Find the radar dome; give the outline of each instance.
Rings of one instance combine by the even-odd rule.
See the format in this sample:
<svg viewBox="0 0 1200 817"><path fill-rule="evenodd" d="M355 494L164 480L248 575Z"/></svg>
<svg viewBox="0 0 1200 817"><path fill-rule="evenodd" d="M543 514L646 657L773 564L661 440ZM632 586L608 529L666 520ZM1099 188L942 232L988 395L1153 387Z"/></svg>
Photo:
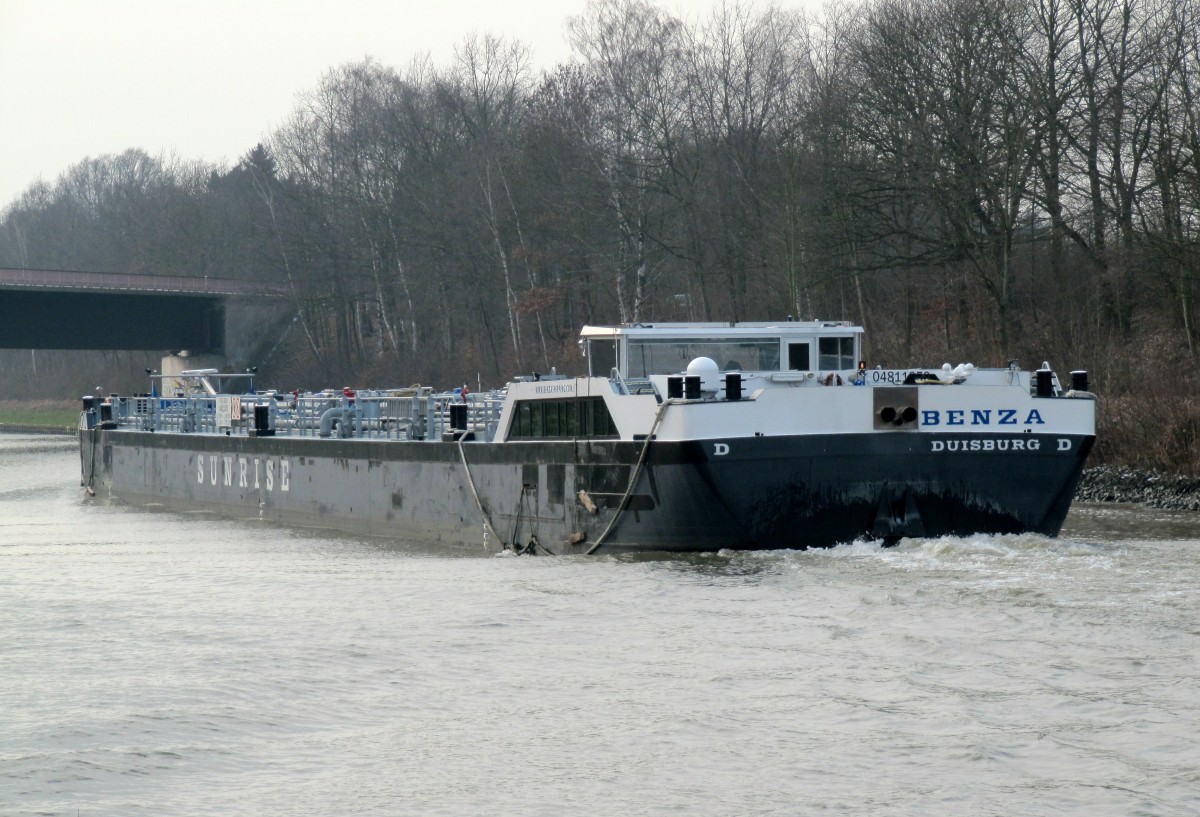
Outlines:
<svg viewBox="0 0 1200 817"><path fill-rule="evenodd" d="M690 376L699 376L701 380L701 391L716 391L720 386L720 371L718 365L713 359L706 357L697 357L688 364L686 374Z"/></svg>

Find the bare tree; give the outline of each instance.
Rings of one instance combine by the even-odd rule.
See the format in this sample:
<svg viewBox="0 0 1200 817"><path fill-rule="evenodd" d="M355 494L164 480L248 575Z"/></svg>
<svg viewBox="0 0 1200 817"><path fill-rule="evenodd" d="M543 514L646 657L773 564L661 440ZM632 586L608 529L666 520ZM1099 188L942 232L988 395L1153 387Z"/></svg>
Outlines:
<svg viewBox="0 0 1200 817"><path fill-rule="evenodd" d="M524 104L530 92L529 48L520 42L507 42L491 35L470 37L456 49L456 67L446 80L473 147L474 173L480 196L480 209L502 275L513 351L518 368L523 368L519 300L500 208L506 208L517 246L525 245L519 216L507 178L506 165L515 148L513 141L519 126ZM547 358L544 330L539 316L535 315L543 360ZM531 288L537 285L526 263L527 280ZM528 251L522 250L521 258L528 259Z"/></svg>
<svg viewBox="0 0 1200 817"><path fill-rule="evenodd" d="M642 0L592 0L582 16L571 19L568 25L572 44L598 85L603 111L579 134L607 187L607 197L618 231L614 244L613 272L619 316L622 321L639 321L655 256L651 246L661 234L651 222L664 220L655 200L666 167L677 157L683 98L678 67L680 47L681 23Z"/></svg>
<svg viewBox="0 0 1200 817"><path fill-rule="evenodd" d="M1097 268L1101 292L1100 303L1109 311L1113 325L1127 335L1131 329L1137 279L1132 254L1135 241L1134 203L1144 182L1143 173L1151 145L1153 124L1166 89L1151 79L1150 66L1162 57L1161 34L1154 7L1143 10L1136 0L1072 0L1080 81L1078 124L1069 131L1074 168L1083 183L1090 217L1086 229L1069 232Z"/></svg>
<svg viewBox="0 0 1200 817"><path fill-rule="evenodd" d="M746 5L720 6L703 26L690 29L685 57L689 151L694 157L691 162L669 155L670 189L679 200L690 239L688 253L702 278L708 261L725 277L729 316L738 320L750 311L751 286L762 281L767 264L764 253L775 196L773 157L780 137L790 129L782 118L795 110L787 104L798 91L801 22L799 16L772 8L759 12Z"/></svg>

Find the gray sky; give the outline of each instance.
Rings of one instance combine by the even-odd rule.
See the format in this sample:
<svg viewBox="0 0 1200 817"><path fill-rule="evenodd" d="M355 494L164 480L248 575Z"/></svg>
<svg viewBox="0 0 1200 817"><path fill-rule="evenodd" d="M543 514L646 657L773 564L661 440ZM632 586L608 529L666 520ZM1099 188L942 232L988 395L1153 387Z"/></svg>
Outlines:
<svg viewBox="0 0 1200 817"><path fill-rule="evenodd" d="M39 176L51 184L63 170L85 158L134 148L187 160L233 162L280 124L291 112L297 94L314 88L325 70L370 55L401 70L419 55L429 54L437 65L447 64L456 45L472 32L492 33L531 44L536 67L548 67L569 59L565 20L583 10L586 0L0 0L0 212ZM657 4L678 14L706 16L718 0L669 0ZM783 0L779 5L799 8L805 0Z"/></svg>
<svg viewBox="0 0 1200 817"><path fill-rule="evenodd" d="M472 32L491 32L530 43L538 66L549 66L569 58L564 21L585 8L582 0L117 0L0 0L0 211L40 176L51 184L61 171L87 157L139 147L152 154L173 153L182 159L235 160L288 116L298 94L314 87L325 70L368 55L401 69L417 55L428 53L438 65L448 62L454 46Z"/></svg>

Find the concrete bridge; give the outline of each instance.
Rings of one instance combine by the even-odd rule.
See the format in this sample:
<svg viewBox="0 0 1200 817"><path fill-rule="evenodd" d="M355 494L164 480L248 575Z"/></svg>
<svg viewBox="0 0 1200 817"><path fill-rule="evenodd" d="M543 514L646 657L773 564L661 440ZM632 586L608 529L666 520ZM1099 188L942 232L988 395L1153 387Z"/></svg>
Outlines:
<svg viewBox="0 0 1200 817"><path fill-rule="evenodd" d="M240 357L237 353L263 340L262 333L275 325L293 308L286 289L278 285L219 278L0 268L0 349L182 350Z"/></svg>

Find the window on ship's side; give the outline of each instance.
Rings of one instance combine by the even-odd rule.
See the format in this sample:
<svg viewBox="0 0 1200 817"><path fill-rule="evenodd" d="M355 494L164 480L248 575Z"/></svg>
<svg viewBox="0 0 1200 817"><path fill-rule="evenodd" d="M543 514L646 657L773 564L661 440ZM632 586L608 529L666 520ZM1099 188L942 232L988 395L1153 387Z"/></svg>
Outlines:
<svg viewBox="0 0 1200 817"><path fill-rule="evenodd" d="M515 415L513 423L512 437L531 437L533 432L532 417L532 405L527 401L522 401L517 403L515 410Z"/></svg>
<svg viewBox="0 0 1200 817"><path fill-rule="evenodd" d="M846 370L854 368L854 339L850 337L821 337L818 342L819 346L819 370L826 371Z"/></svg>
<svg viewBox="0 0 1200 817"><path fill-rule="evenodd" d="M509 439L557 439L614 437L618 436L615 425L602 398L593 397L578 399L517 401L509 435Z"/></svg>
<svg viewBox="0 0 1200 817"><path fill-rule="evenodd" d="M592 437L618 437L619 433L605 403L602 398L591 398L587 401L590 410L588 415L589 421L587 436Z"/></svg>

